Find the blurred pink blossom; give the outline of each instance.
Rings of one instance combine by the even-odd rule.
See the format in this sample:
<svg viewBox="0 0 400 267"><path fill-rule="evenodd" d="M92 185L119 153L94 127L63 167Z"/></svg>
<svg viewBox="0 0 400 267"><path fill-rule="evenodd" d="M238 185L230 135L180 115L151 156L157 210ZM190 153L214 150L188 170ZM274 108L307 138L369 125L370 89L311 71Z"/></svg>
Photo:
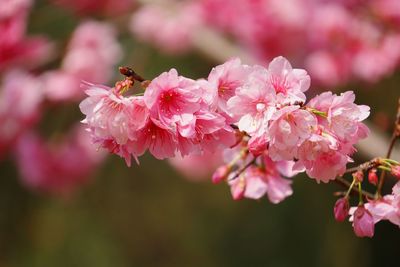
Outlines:
<svg viewBox="0 0 400 267"><path fill-rule="evenodd" d="M43 74L44 86L47 98L53 101L61 101L79 99L83 96L83 91L80 85L82 80L94 83L106 83L112 76L114 71L113 67L122 58L122 49L116 38L116 31L111 25L105 22L87 21L79 25L75 30L69 42L66 53L63 59L61 68L59 70L49 71Z"/></svg>
<svg viewBox="0 0 400 267"><path fill-rule="evenodd" d="M191 46L192 33L196 31L197 27L201 24L202 18L202 14L198 5L194 2L188 2L180 3L172 1L165 1L162 6L149 4L142 7L132 15L130 29L133 34L139 38L152 43L160 49L166 52L173 53L178 53L188 50Z"/></svg>
<svg viewBox="0 0 400 267"><path fill-rule="evenodd" d="M6 4L2 2L0 9L0 71L3 71L12 67L18 66L26 69L36 66L48 60L52 54L53 48L52 44L44 37L40 36L30 37L26 37L27 18L32 1L22 0L6 0Z"/></svg>
<svg viewBox="0 0 400 267"><path fill-rule="evenodd" d="M391 74L399 67L400 60L398 43L400 8L396 0L363 1L359 0L346 1L302 0L290 0L286 1L274 0L238 1L211 0L181 2L171 1L167 3L143 5L132 18L132 31L140 38L155 45L162 50L171 53L181 52L190 48L191 40L198 34L196 30L200 26L206 25L231 37L242 47L252 54L261 62L271 59L279 55L286 55L299 64L307 68L315 83L332 86L344 84L352 80L359 80L374 83ZM187 6L193 9L188 10Z"/></svg>
<svg viewBox="0 0 400 267"><path fill-rule="evenodd" d="M3 82L0 88L0 156L10 147L12 147L19 136L25 131L31 128L38 120L41 114L41 104L44 98L41 81L37 78L23 71L15 70L5 74L3 78Z"/></svg>
<svg viewBox="0 0 400 267"><path fill-rule="evenodd" d="M212 153L208 152L204 152L203 154L199 155L190 155L183 157L179 155L169 159L169 163L177 170L181 173L188 179L194 181L199 181L203 180L208 179L210 175L214 172L215 169L223 163L221 152Z"/></svg>
<svg viewBox="0 0 400 267"><path fill-rule="evenodd" d="M102 159L104 154L97 151L91 144L87 134L81 126L74 129L61 140L57 142L47 142L34 133L28 133L21 137L18 143L16 151L17 164L21 173L22 182L28 187L34 190L65 196L70 194L83 184L87 183L93 170Z"/></svg>

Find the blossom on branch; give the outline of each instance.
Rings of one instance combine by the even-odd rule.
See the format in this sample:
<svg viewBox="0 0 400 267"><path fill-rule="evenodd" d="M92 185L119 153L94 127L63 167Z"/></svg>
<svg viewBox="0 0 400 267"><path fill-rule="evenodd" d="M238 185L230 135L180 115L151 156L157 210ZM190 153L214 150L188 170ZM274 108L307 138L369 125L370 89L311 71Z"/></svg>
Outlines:
<svg viewBox="0 0 400 267"><path fill-rule="evenodd" d="M273 59L268 68L244 65L237 59L232 59L213 69L207 79L194 80L179 75L175 69L162 73L151 81L141 82L144 90L144 94L126 94L135 79L125 68L123 73L130 82L118 82L116 87L112 88L96 85L88 85L88 98L81 103L81 110L87 116L83 121L91 133L94 141L111 152L124 157L129 165L131 156L137 157L148 151L158 159L171 158L177 155L198 155L214 152L218 149L224 149L227 156L223 165L217 169L213 177L214 182L227 180L234 199L250 198L258 199L266 195L272 203L277 203L292 194L291 181L286 178L304 171L318 182L328 182L343 174L351 156L355 151L354 144L368 135L368 129L362 122L369 114L369 107L354 104L355 97L352 91L337 96L329 92L316 96L307 103L305 93L310 85L310 78L305 70L292 68L291 64L283 57Z"/></svg>

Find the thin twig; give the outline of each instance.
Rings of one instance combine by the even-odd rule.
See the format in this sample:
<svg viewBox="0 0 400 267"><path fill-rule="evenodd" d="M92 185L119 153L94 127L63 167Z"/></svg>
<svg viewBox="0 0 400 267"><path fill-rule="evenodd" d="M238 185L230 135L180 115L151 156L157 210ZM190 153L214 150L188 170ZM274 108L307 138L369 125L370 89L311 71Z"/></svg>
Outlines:
<svg viewBox="0 0 400 267"><path fill-rule="evenodd" d="M349 188L351 184L351 183L346 180L345 179L341 177L337 177L335 180L335 182L347 188ZM374 197L374 195L366 191L362 190L361 191L362 195L367 199L373 199ZM351 189L353 193L358 194L358 192L359 192L357 188L354 187Z"/></svg>
<svg viewBox="0 0 400 267"><path fill-rule="evenodd" d="M258 158L254 158L254 159L245 165L245 166L238 170L236 174L232 177L227 180L230 181L231 181L235 179L249 167L255 163L257 159Z"/></svg>
<svg viewBox="0 0 400 267"><path fill-rule="evenodd" d="M378 166L380 164L381 158L375 158L371 160L370 160L355 167L350 168L346 170L344 174L351 173L361 170L361 171L365 171Z"/></svg>

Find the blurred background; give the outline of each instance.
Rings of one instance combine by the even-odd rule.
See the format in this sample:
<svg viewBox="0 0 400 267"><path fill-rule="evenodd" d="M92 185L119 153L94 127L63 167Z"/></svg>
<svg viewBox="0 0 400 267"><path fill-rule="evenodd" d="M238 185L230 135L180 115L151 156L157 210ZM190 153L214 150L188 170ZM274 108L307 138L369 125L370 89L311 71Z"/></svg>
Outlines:
<svg viewBox="0 0 400 267"><path fill-rule="evenodd" d="M335 184L320 185L304 176L296 177L293 185L294 195L278 205L262 200L233 201L226 185L211 185L210 177L219 160L217 156L207 162L197 159L184 163L179 159L171 161L158 161L147 155L141 158L140 164L128 168L120 157L96 150L79 122L83 118L78 105L85 95L79 85L82 80L111 85L119 79L118 66L130 66L148 79L174 67L180 74L195 79L207 76L212 67L233 56L238 56L246 63L267 65L272 58L279 55L287 57L294 67L307 69L313 82L310 96L328 89L338 93L347 90L355 90L358 104L368 104L372 110L369 123L380 140L390 135L400 93L400 2L396 0L287 0L224 1L220 0L176 1L124 0L0 0L0 266L97 266L397 266L400 232L397 226L384 222L377 224L374 239L356 238L350 223L336 223L333 218L334 192L342 189ZM371 155L387 149L379 143L367 142L355 158L356 162L370 159Z"/></svg>

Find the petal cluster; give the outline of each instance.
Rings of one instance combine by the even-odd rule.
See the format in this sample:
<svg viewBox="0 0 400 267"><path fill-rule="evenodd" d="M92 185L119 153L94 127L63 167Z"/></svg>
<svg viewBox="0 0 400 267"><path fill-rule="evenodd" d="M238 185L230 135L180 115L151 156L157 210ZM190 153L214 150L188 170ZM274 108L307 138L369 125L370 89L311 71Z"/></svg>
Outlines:
<svg viewBox="0 0 400 267"><path fill-rule="evenodd" d="M355 97L353 91L337 95L327 92L315 97L308 102L305 93L310 87L310 77L305 70L293 68L283 56L273 59L267 68L260 66L249 66L241 63L239 59L232 59L212 69L207 79L195 80L181 76L174 68L145 83L143 95L124 95L124 90L96 85L87 85L87 98L81 104L81 110L87 116L84 120L96 143L114 153L124 157L129 166L132 155L135 159L147 150L158 159L171 158L175 156L200 155L223 149L230 155L214 175L214 182L228 180L234 199L249 198L258 199L266 194L271 202L277 203L292 194L291 181L285 178L304 171L318 182L328 182L343 174L352 154L355 150L354 145L368 134L368 129L362 122L369 114L369 107L354 104Z"/></svg>

